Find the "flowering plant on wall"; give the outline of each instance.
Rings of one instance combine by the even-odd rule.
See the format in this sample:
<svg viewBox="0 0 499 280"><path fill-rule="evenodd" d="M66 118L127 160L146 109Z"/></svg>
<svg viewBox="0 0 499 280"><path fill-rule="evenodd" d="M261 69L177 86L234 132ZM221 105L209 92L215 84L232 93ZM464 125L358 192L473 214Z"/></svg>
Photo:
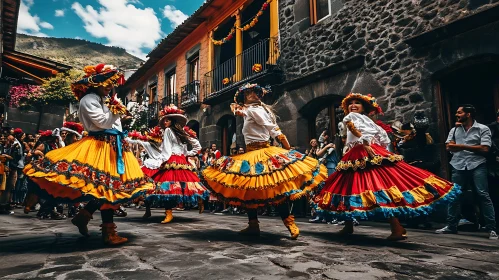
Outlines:
<svg viewBox="0 0 499 280"><path fill-rule="evenodd" d="M148 107L144 105L140 104L135 104L130 108L130 112L133 117L131 122L125 126L125 129L132 131L130 130L142 131L146 130L148 125Z"/></svg>
<svg viewBox="0 0 499 280"><path fill-rule="evenodd" d="M19 85L17 86L12 86L9 92L9 107L24 109L28 109L30 107L34 105L32 101L34 99L39 99L43 94L43 90L40 86L30 85Z"/></svg>

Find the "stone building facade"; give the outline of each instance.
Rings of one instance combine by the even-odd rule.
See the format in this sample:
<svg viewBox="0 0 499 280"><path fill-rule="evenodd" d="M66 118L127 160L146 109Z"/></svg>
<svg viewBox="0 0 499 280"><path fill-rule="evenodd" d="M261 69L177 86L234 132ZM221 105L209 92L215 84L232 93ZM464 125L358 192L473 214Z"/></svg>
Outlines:
<svg viewBox="0 0 499 280"><path fill-rule="evenodd" d="M444 143L448 132L454 122L454 113L459 103L473 103L479 111L477 120L483 123L492 122L499 105L499 8L496 0L368 0L363 1L343 0L279 0L280 65L285 75L285 82L279 85L276 109L280 117L281 127L292 143L305 148L310 139L318 136L315 126L318 113L328 109L331 120L330 130L335 131L335 124L339 121L338 108L342 98L350 92L370 93L377 98L385 113L382 120L389 122L396 120L409 123L416 111L423 111L431 121L430 131L441 152L438 156L445 163ZM325 3L329 9L329 15L315 22L311 18L312 1ZM442 173L449 171L443 166Z"/></svg>

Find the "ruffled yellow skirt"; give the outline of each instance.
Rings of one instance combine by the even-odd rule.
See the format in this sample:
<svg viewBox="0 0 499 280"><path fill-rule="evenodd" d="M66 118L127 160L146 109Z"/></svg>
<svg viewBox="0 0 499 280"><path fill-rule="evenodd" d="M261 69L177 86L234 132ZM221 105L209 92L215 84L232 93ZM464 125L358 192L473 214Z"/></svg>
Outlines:
<svg viewBox="0 0 499 280"><path fill-rule="evenodd" d="M271 204L278 204L283 202L287 199L295 200L312 191L327 178L327 169L316 160L293 150L289 151L278 147L269 147L230 157L221 157L211 166L206 168L202 173L205 182L205 186L221 200L225 201L232 205L254 208Z"/></svg>
<svg viewBox="0 0 499 280"><path fill-rule="evenodd" d="M117 173L116 146L116 137L109 135L92 137L88 136L71 145L48 152L43 159L27 165L24 169L24 173L39 186L42 191L54 198L71 201L98 199L105 203L116 204L124 202L139 196L154 186L151 180L145 176L133 154L129 151L128 144L123 140L123 159L126 171L121 175Z"/></svg>

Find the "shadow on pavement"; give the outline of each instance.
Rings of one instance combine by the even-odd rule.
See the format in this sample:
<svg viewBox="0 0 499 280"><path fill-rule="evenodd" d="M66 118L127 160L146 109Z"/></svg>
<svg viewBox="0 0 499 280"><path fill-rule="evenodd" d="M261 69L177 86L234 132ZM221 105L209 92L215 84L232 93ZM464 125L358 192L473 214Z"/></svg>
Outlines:
<svg viewBox="0 0 499 280"><path fill-rule="evenodd" d="M302 231L302 233L306 233L308 235L328 241L345 244L346 245L353 245L365 247L388 247L404 249L411 250L417 250L422 247L420 244L411 243L406 240L402 241L390 241L384 238L377 237L370 235L355 233L349 236L343 236L337 233L333 232ZM410 235L408 240L410 241Z"/></svg>
<svg viewBox="0 0 499 280"><path fill-rule="evenodd" d="M172 238L184 238L188 240L199 241L205 241L207 240L215 242L234 242L246 244L272 245L286 247L302 246L307 244L298 240L291 240L287 235L275 234L267 232L261 232L261 236L257 237L239 235L237 230L217 229L207 229L200 231L182 231L182 233L175 233L168 236Z"/></svg>
<svg viewBox="0 0 499 280"><path fill-rule="evenodd" d="M30 253L39 253L62 254L74 252L83 252L97 250L105 248L112 248L103 244L100 233L91 232L91 236L86 238L78 234L63 234L59 233L53 234L12 236L0 239L0 253L11 253L15 254ZM129 232L119 232L120 236L127 237L130 241L124 245L134 243L137 239L137 237Z"/></svg>

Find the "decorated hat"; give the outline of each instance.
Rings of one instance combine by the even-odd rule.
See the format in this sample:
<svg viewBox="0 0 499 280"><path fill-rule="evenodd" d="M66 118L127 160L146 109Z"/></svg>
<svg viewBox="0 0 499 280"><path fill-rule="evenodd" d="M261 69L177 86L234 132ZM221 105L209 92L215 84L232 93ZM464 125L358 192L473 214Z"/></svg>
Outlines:
<svg viewBox="0 0 499 280"><path fill-rule="evenodd" d="M161 143L163 139L163 131L160 126L156 126L153 128L148 130L145 134L146 135L148 140L159 143Z"/></svg>
<svg viewBox="0 0 499 280"><path fill-rule="evenodd" d="M239 104L244 103L244 93L250 90L256 93L257 95L260 99L264 97L267 94L271 92L270 87L261 87L260 85L247 83L239 88L236 93L234 97L234 102Z"/></svg>
<svg viewBox="0 0 499 280"><path fill-rule="evenodd" d="M74 96L79 100L86 94L89 88L93 87L106 86L111 85L116 86L123 85L125 81L123 73L120 72L112 65L99 64L95 66L85 66L84 68L85 76L81 80L74 82L71 86Z"/></svg>
<svg viewBox="0 0 499 280"><path fill-rule="evenodd" d="M191 129L191 128L187 126L183 126L185 127L183 128L185 132L186 131L189 135L189 136L193 138L197 138L197 136L196 132Z"/></svg>
<svg viewBox="0 0 499 280"><path fill-rule="evenodd" d="M40 139L43 140L47 140L45 139L50 138L54 137L53 132L52 130L44 130L46 131L41 130L39 131Z"/></svg>
<svg viewBox="0 0 499 280"><path fill-rule="evenodd" d="M347 113L348 115L348 108L350 101L354 100L358 100L361 101L364 106L364 109L365 113L370 114L372 113L377 114L383 114L381 107L377 104L376 100L371 94L365 95L358 93L349 93L342 101L341 106L346 116Z"/></svg>
<svg viewBox="0 0 499 280"><path fill-rule="evenodd" d="M187 121L187 117L184 115L184 111L175 106L176 105L170 104L172 105L166 106L159 113L159 123L162 123L163 119L166 118L175 119L176 122L182 126L182 127L186 125Z"/></svg>
<svg viewBox="0 0 499 280"><path fill-rule="evenodd" d="M82 124L73 122L64 122L61 131L67 131L67 132L76 134L78 138L82 139L82 134L84 130L84 128Z"/></svg>
<svg viewBox="0 0 499 280"><path fill-rule="evenodd" d="M24 134L23 130L20 128L15 128L14 131L14 135L20 135Z"/></svg>

